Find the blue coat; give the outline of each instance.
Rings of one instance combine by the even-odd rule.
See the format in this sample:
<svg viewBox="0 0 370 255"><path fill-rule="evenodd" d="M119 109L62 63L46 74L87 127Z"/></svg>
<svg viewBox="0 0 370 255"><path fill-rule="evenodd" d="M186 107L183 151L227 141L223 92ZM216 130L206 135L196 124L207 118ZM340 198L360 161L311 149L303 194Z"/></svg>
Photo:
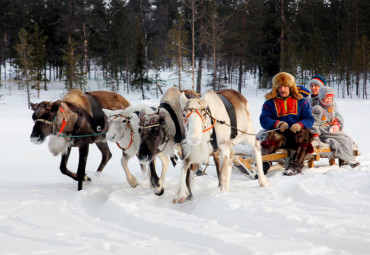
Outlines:
<svg viewBox="0 0 370 255"><path fill-rule="evenodd" d="M298 100L291 96L284 98L278 97L265 101L265 102L262 108L262 112L260 116L260 123L263 129L269 130L276 128L279 121L284 121L288 123L289 127L296 123L300 123L302 127L305 127L309 129L313 126L314 118L311 112L309 101L305 98Z"/></svg>

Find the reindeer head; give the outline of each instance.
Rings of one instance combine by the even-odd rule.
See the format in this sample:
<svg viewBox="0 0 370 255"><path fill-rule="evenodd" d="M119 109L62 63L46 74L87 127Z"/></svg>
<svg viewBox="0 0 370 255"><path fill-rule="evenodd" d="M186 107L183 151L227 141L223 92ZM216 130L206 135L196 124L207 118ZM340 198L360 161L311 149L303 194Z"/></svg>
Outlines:
<svg viewBox="0 0 370 255"><path fill-rule="evenodd" d="M119 142L119 140L123 139L127 134L130 135L131 133L131 129L129 128L132 111L132 106L130 106L125 109L115 110L102 109L108 119L108 130L106 134L106 137L108 141L113 142Z"/></svg>
<svg viewBox="0 0 370 255"><path fill-rule="evenodd" d="M32 143L38 144L42 144L47 136L51 134L53 130L53 123L58 111L61 101L59 100L55 102L44 101L36 104L30 103L31 108L34 112L32 116L34 123L33 129L30 138Z"/></svg>
<svg viewBox="0 0 370 255"><path fill-rule="evenodd" d="M138 158L141 164L149 164L153 159L160 151L159 149L166 141L166 136L169 136L166 133L165 121L166 115L165 113L161 111L154 113L150 114L146 114L145 109L142 109L139 115L139 119L140 119L139 123L140 129L139 127L140 139L140 145L138 153Z"/></svg>
<svg viewBox="0 0 370 255"><path fill-rule="evenodd" d="M181 108L183 112L183 117L184 125L186 140L190 145L197 145L201 143L203 133L206 127L209 126L211 121L207 113L208 109L207 101L196 98L187 99L183 92L180 96L180 102Z"/></svg>

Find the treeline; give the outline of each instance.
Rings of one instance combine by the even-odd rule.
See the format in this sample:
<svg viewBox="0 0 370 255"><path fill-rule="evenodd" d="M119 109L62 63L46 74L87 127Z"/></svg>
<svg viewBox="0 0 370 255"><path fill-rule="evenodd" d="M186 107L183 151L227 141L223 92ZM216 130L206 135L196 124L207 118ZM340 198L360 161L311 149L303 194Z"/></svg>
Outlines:
<svg viewBox="0 0 370 255"><path fill-rule="evenodd" d="M18 78L28 81L35 89L47 88L47 82L54 79L65 80L67 89L77 87L84 89L89 78L103 78L112 91L123 85L127 90L140 89L144 95L145 90L159 85L160 81L148 75L148 69L157 74L164 70L173 70L179 88L184 75L191 75L194 89L200 92L202 77L207 69L213 74L206 84L216 90L235 83L240 91L246 73L254 73L258 79L261 89L269 86L273 75L283 70L294 74L300 84L305 84L312 75L319 74L327 78L330 85L339 87L342 94L367 98L366 85L369 71L370 1L366 0L249 0L243 1L227 0L109 0L0 0L0 77L6 77L7 65L12 65L17 72L8 78Z"/></svg>

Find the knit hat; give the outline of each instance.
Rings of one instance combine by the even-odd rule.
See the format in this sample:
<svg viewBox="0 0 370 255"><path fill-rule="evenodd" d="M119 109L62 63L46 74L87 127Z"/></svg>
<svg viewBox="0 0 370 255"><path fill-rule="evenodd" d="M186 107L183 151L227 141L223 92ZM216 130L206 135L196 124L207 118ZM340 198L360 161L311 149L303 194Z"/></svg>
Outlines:
<svg viewBox="0 0 370 255"><path fill-rule="evenodd" d="M302 86L297 86L298 91L304 98L309 96L310 95L310 91L306 88Z"/></svg>
<svg viewBox="0 0 370 255"><path fill-rule="evenodd" d="M287 86L290 88L290 92L293 97L299 100L303 98L303 97L298 91L295 81L294 77L290 74L285 72L280 72L273 77L272 82L272 91L264 96L268 100L274 98L278 96L278 89L282 86Z"/></svg>
<svg viewBox="0 0 370 255"><path fill-rule="evenodd" d="M334 100L329 104L324 103L323 100L326 97L333 97L334 99L335 93L334 89L330 87L325 87L325 86L320 88L318 96L319 98L320 103L326 106L330 106L334 104Z"/></svg>
<svg viewBox="0 0 370 255"><path fill-rule="evenodd" d="M321 87L326 86L326 81L323 77L319 75L316 75L312 77L309 83L309 87L312 84L316 84L320 86Z"/></svg>

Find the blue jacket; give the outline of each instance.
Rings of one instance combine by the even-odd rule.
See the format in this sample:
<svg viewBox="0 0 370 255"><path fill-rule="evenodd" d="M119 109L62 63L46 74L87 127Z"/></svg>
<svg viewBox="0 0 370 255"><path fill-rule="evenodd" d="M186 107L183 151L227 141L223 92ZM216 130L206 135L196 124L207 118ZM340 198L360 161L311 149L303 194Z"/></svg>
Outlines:
<svg viewBox="0 0 370 255"><path fill-rule="evenodd" d="M262 108L262 112L260 116L260 123L262 127L267 130L277 128L278 121L284 121L288 123L289 127L296 123L300 123L302 127L305 127L309 129L313 126L314 120L308 100L304 98L300 100L298 100L291 96L284 98L278 97L265 101L265 102Z"/></svg>

